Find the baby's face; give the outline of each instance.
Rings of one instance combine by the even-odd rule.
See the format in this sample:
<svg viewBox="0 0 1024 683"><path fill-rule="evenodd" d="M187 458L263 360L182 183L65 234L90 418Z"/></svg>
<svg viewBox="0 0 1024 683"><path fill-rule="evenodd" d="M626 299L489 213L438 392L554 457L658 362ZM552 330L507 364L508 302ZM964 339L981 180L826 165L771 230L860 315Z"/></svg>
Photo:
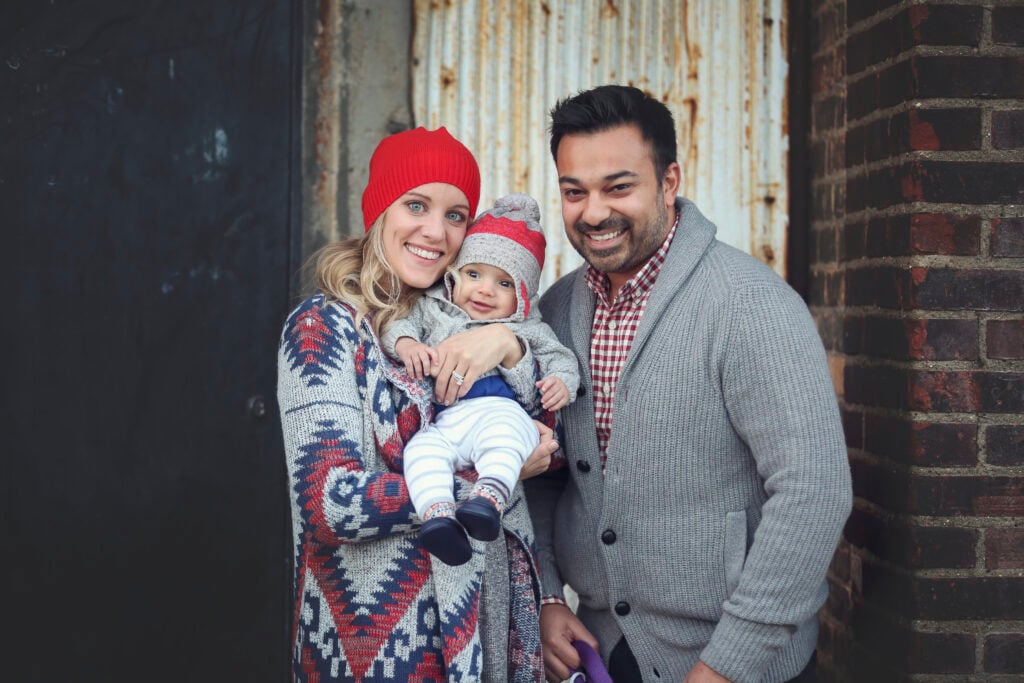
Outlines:
<svg viewBox="0 0 1024 683"><path fill-rule="evenodd" d="M469 264L459 269L460 279L454 293L453 302L462 309L474 320L490 320L510 317L517 310L517 302L514 279L502 269L486 264Z"/></svg>

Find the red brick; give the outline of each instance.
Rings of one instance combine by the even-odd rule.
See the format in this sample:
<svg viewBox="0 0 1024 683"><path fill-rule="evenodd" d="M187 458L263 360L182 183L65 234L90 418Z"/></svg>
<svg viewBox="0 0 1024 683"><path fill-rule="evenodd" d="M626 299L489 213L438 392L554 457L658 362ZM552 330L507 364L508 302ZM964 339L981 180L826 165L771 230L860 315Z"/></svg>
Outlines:
<svg viewBox="0 0 1024 683"><path fill-rule="evenodd" d="M941 516L960 515L1002 517L1024 515L1024 478L1019 477L983 476L940 476L909 474L910 494L907 503L908 511L916 514Z"/></svg>
<svg viewBox="0 0 1024 683"><path fill-rule="evenodd" d="M915 151L937 150L954 151L979 149L981 144L981 111L976 109L914 109L905 114L908 130L906 134L908 149ZM899 120L903 122L902 116Z"/></svg>
<svg viewBox="0 0 1024 683"><path fill-rule="evenodd" d="M980 251L981 222L979 216L959 216L952 214L921 213L912 215L910 225L910 254L977 255Z"/></svg>
<svg viewBox="0 0 1024 683"><path fill-rule="evenodd" d="M927 4L917 4L910 7L907 11L911 33L910 42L915 45L959 45L976 46L980 44L983 11L981 7Z"/></svg>
<svg viewBox="0 0 1024 683"><path fill-rule="evenodd" d="M978 358L978 325L976 320L950 319L915 319L911 320L874 317L869 317L864 320L862 352L872 357L900 360L974 360Z"/></svg>
<svg viewBox="0 0 1024 683"><path fill-rule="evenodd" d="M822 10L812 21L812 37L811 52L816 53L821 49L833 46L839 39L842 34L842 18L834 5L824 5Z"/></svg>
<svg viewBox="0 0 1024 683"><path fill-rule="evenodd" d="M863 592L865 600L911 619L934 620L1020 619L1020 605L1024 604L1024 577L952 578L927 578L912 576L891 568L865 563L863 567Z"/></svg>
<svg viewBox="0 0 1024 683"><path fill-rule="evenodd" d="M844 262L864 258L878 258L897 256L940 254L945 255L976 255L980 253L981 219L977 216L960 216L948 213L917 213L886 216L872 216L865 226L864 220L852 221L843 226L840 238L839 259Z"/></svg>
<svg viewBox="0 0 1024 683"><path fill-rule="evenodd" d="M845 117L845 98L837 95L830 95L813 104L813 124L816 131L830 131L842 127ZM827 168L826 164L822 163L822 169Z"/></svg>
<svg viewBox="0 0 1024 683"><path fill-rule="evenodd" d="M983 204L1007 204L1024 203L1024 185L1016 180L1024 171L1024 164L1012 162L975 162L943 161L915 159L897 166L876 169L864 175L851 176L847 182L848 191L845 204L847 214L870 208L881 209L913 202L957 203L966 205Z"/></svg>
<svg viewBox="0 0 1024 683"><path fill-rule="evenodd" d="M1024 515L1024 478L1011 476L951 475L926 474L871 462L863 458L851 459L854 495L876 504L889 512L942 517L959 515L985 517L1010 517Z"/></svg>
<svg viewBox="0 0 1024 683"><path fill-rule="evenodd" d="M1018 7L996 7L992 9L992 39L995 44L1024 46L1024 8Z"/></svg>
<svg viewBox="0 0 1024 683"><path fill-rule="evenodd" d="M992 413L1024 413L1024 373L1004 372L977 372L975 382L981 402L980 411Z"/></svg>
<svg viewBox="0 0 1024 683"><path fill-rule="evenodd" d="M1024 359L1024 320L991 320L986 322L987 356L994 359Z"/></svg>
<svg viewBox="0 0 1024 683"><path fill-rule="evenodd" d="M983 269L912 268L911 275L913 286L912 308L939 310L994 310L1017 311L1024 310L1024 269L1007 270Z"/></svg>
<svg viewBox="0 0 1024 683"><path fill-rule="evenodd" d="M853 545L863 548L876 556L909 569L956 568L972 568L976 565L975 552L977 541L977 531L971 529L921 526L906 523L900 519L888 516L881 518L869 510L854 508L845 528L846 536Z"/></svg>
<svg viewBox="0 0 1024 683"><path fill-rule="evenodd" d="M1024 465L1024 425L990 425L985 430L986 460L990 465L1003 466L1019 466Z"/></svg>
<svg viewBox="0 0 1024 683"><path fill-rule="evenodd" d="M899 619L894 619L880 611L860 611L854 624L857 644L870 657L905 674L952 673L969 673L974 671L976 642L974 635L959 633L938 633L917 631ZM872 668L859 670L862 675L854 679L860 681L894 681L902 678Z"/></svg>
<svg viewBox="0 0 1024 683"><path fill-rule="evenodd" d="M869 202L876 194L880 201L889 199L892 195L875 186L896 179L902 201L947 202L965 204L1011 204L1024 202L1024 187L1018 179L1024 170L1024 164L1001 162L954 162L919 160L895 169L873 174L869 182Z"/></svg>
<svg viewBox="0 0 1024 683"><path fill-rule="evenodd" d="M840 275L837 273L819 272L812 273L810 280L810 285L808 295L808 300L811 305L835 307L838 303L840 290L842 283Z"/></svg>
<svg viewBox="0 0 1024 683"><path fill-rule="evenodd" d="M996 529L987 529L985 533L985 561L987 570L1024 569L1024 528L998 528Z"/></svg>
<svg viewBox="0 0 1024 683"><path fill-rule="evenodd" d="M895 58L917 45L956 45L977 46L980 42L982 23L982 8L976 7L941 5L914 5L907 10L887 20L850 35L847 42L848 70L849 74L856 74L883 61Z"/></svg>
<svg viewBox="0 0 1024 683"><path fill-rule="evenodd" d="M1005 634L993 634L986 637L984 644L983 668L986 673L997 674L1024 674L1024 634L1016 633L1009 633Z"/></svg>
<svg viewBox="0 0 1024 683"><path fill-rule="evenodd" d="M992 221L992 229L990 250L993 256L1002 257L1024 257L1024 218L1000 218Z"/></svg>
<svg viewBox="0 0 1024 683"><path fill-rule="evenodd" d="M911 58L911 68L915 76L911 92L904 91L904 99L919 98L985 98L1018 99L1024 98L1024 57L929 56Z"/></svg>
<svg viewBox="0 0 1024 683"><path fill-rule="evenodd" d="M980 374L968 371L937 371L915 370L908 374L909 388L909 398L907 407L912 410L935 412L978 412L982 403L977 380Z"/></svg>
<svg viewBox="0 0 1024 683"><path fill-rule="evenodd" d="M816 263L827 263L836 261L836 231L832 228L826 228L822 230L812 231L811 235L813 242L813 251Z"/></svg>
<svg viewBox="0 0 1024 683"><path fill-rule="evenodd" d="M1012 110L1010 111L996 111L992 113L992 138L993 146L997 149L1018 149L1024 147L1024 110Z"/></svg>
<svg viewBox="0 0 1024 683"><path fill-rule="evenodd" d="M921 579L917 592L917 603L920 607L919 617L925 619L1020 619L1020 607L1024 602L1024 578L1015 577L995 578Z"/></svg>
<svg viewBox="0 0 1024 683"><path fill-rule="evenodd" d="M906 409L908 405L908 392L909 384L906 370L887 366L868 366L858 365L847 362L844 371L844 399L848 404L863 405L879 408Z"/></svg>
<svg viewBox="0 0 1024 683"><path fill-rule="evenodd" d="M977 465L977 426L972 424L927 423L915 422L902 418L867 412L864 416L864 440L863 449L897 463L927 467L973 467Z"/></svg>
<svg viewBox="0 0 1024 683"><path fill-rule="evenodd" d="M843 303L848 306L877 306L883 308L908 310L913 308L910 274L906 269L887 266L873 266L848 270L843 273L844 285Z"/></svg>

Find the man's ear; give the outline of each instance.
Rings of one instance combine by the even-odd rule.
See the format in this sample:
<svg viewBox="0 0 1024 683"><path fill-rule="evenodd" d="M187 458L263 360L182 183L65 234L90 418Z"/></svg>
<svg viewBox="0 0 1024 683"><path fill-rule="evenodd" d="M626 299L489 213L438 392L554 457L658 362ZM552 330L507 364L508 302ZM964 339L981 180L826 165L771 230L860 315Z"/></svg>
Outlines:
<svg viewBox="0 0 1024 683"><path fill-rule="evenodd" d="M678 162L672 162L667 166L662 179L662 188L667 207L673 205L676 197L678 196L681 185L681 170Z"/></svg>

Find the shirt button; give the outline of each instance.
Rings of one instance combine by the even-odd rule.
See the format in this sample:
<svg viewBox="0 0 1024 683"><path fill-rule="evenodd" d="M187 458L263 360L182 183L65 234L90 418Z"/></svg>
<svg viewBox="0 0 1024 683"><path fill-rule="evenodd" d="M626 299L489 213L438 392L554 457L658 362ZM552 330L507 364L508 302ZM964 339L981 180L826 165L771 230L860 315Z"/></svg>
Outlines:
<svg viewBox="0 0 1024 683"><path fill-rule="evenodd" d="M618 324L614 321L609 321L608 325L608 329L612 331L616 330Z"/></svg>
<svg viewBox="0 0 1024 683"><path fill-rule="evenodd" d="M591 465L585 460L577 460L577 467L580 472L585 473L589 472L591 469Z"/></svg>
<svg viewBox="0 0 1024 683"><path fill-rule="evenodd" d="M602 534L601 539L604 544L609 545L614 544L617 538L617 537L614 531L610 529L606 529Z"/></svg>
<svg viewBox="0 0 1024 683"><path fill-rule="evenodd" d="M615 605L614 609L616 613L620 616L625 616L629 614L631 610L629 603L624 601L620 601Z"/></svg>

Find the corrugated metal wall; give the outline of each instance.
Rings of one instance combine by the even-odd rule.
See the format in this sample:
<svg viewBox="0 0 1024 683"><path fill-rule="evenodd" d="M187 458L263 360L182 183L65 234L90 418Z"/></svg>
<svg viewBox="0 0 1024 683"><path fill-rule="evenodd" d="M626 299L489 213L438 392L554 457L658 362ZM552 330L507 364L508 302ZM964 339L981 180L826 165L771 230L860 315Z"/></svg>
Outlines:
<svg viewBox="0 0 1024 683"><path fill-rule="evenodd" d="M525 191L536 197L542 206L549 243L543 286L582 262L563 236L555 170L547 147L547 113L557 100L588 87L611 82L635 85L664 101L676 115L684 190L719 227L719 238L759 257L783 275L787 221L787 172L785 0L695 0L672 2L653 0L439 1L414 1L413 104L416 124L434 128L443 124L470 146L480 161L483 178L481 209L508 192Z"/></svg>

